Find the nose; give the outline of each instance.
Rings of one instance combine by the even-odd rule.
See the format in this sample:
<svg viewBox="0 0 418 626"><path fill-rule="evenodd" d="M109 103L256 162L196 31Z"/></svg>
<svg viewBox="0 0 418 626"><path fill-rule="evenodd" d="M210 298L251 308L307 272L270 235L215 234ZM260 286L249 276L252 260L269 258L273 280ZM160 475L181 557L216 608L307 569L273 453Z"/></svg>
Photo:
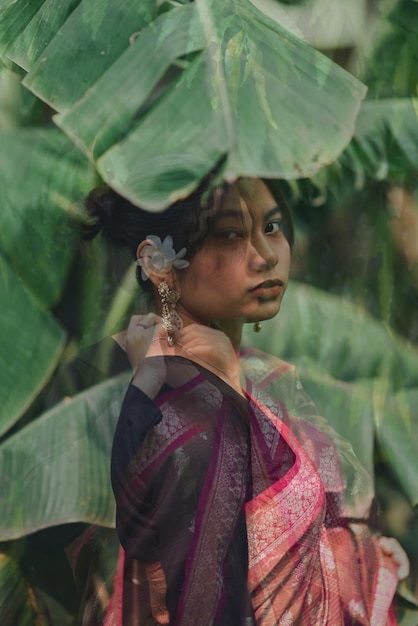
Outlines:
<svg viewBox="0 0 418 626"><path fill-rule="evenodd" d="M251 269L258 272L274 268L277 264L279 260L277 251L275 247L273 247L266 237L261 237L252 240L250 254L250 265Z"/></svg>

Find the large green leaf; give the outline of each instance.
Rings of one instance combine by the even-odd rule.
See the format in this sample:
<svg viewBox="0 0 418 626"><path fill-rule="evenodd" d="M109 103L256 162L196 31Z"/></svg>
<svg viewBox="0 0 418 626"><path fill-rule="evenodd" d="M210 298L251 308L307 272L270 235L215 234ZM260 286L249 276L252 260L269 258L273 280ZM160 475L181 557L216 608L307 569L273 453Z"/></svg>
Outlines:
<svg viewBox="0 0 418 626"><path fill-rule="evenodd" d="M1 373L0 396L0 434L4 433L21 415L51 375L63 348L65 333L49 313L40 307L38 302L25 288L21 281L11 269L7 262L0 256L0 314L0 369Z"/></svg>
<svg viewBox="0 0 418 626"><path fill-rule="evenodd" d="M279 317L263 323L261 333L251 336L251 329L247 327L244 335L245 343L254 344L261 349L293 362L305 357L315 362L317 371L330 374L334 378L347 381L371 378L386 378L390 381L391 389L418 386L418 350L405 340L390 333L383 324L352 303L341 298L309 286L292 282L289 287Z"/></svg>
<svg viewBox="0 0 418 626"><path fill-rule="evenodd" d="M14 37L8 49L8 58L27 71L39 57L48 44L75 8L80 2L80 0L42 0L43 4L25 28L21 30L19 34ZM19 11L23 9L19 5L15 8L20 20ZM22 21L19 25L23 26Z"/></svg>
<svg viewBox="0 0 418 626"><path fill-rule="evenodd" d="M228 179L239 175L293 178L311 174L324 164L334 159L349 138L358 102L364 92L362 88L323 57L259 12L248 2L198 2L164 15L155 23L158 39L163 43L155 47L158 51L176 36L178 23L189 24L190 33L186 41L194 43L203 36L202 52L188 65L182 75L136 123L124 140L109 150L97 161L101 174L132 199L151 208L156 208L171 197L185 193L220 160L226 158L223 175ZM136 43L139 58L149 57L153 49L142 36ZM335 103L329 107L325 104L331 100ZM309 106L305 97L309 92Z"/></svg>
<svg viewBox="0 0 418 626"><path fill-rule="evenodd" d="M54 37L50 38L50 42L36 60L30 52L39 46L38 39L43 35L31 25L33 36L30 49L25 41L21 41L22 49L19 55L26 54L27 58L25 64L29 65L29 59L34 62L24 83L36 94L58 111L68 108L84 95L87 91L118 58L123 51L129 47L131 37L139 32L148 23L152 20L156 0L134 0L122 3L105 0L82 0L77 7L65 21ZM51 3L47 15L55 14L58 10L61 18L63 8Z"/></svg>
<svg viewBox="0 0 418 626"><path fill-rule="evenodd" d="M96 159L128 132L142 107L144 107L153 90L170 66L177 58L204 49L204 39L194 6L191 4L182 8L181 15L177 10L161 16L153 25L144 31L90 90L86 96L71 106L72 101L67 99L63 106L65 111L54 120L92 157ZM163 127L168 123L161 118L157 123L157 132L164 132ZM200 118L201 112L197 111L195 120L198 131L201 127ZM186 98L181 105L188 107ZM179 113L172 109L172 117ZM141 64L141 60L146 58L148 62ZM25 82L29 84L30 74ZM182 18L175 21L175 17ZM207 101L211 97L207 94ZM158 148L162 147L159 141Z"/></svg>
<svg viewBox="0 0 418 626"><path fill-rule="evenodd" d="M416 174L418 167L418 99L403 98L393 99L388 98L380 100L364 102L356 122L355 132L352 140L340 159L341 164L350 168L354 171L361 182L365 174L375 179L380 180L402 176L412 172Z"/></svg>
<svg viewBox="0 0 418 626"><path fill-rule="evenodd" d="M418 469L416 461L418 454L418 413L416 409L418 397L418 388L392 394L388 391L390 384L388 379L358 380L354 383L347 383L319 373L312 362L308 367L306 361L298 370L304 387L316 404L319 411L339 434L350 443L363 466L372 477L374 473L374 447L376 439L387 464L397 479L412 506L418 507Z"/></svg>
<svg viewBox="0 0 418 626"><path fill-rule="evenodd" d="M324 417L332 428L347 441L351 444L357 457L370 476L374 476L374 409L369 390L358 385L337 380L330 375L318 372L317 368L313 362L309 362L305 359L298 371L304 388L309 396L313 400L320 415Z"/></svg>
<svg viewBox="0 0 418 626"><path fill-rule="evenodd" d="M18 3L14 0L6 0L1 2L0 7L0 57L4 55L7 49L13 41L22 31L35 15L41 5L43 4L44 0L31 0L30 2Z"/></svg>
<svg viewBox="0 0 418 626"><path fill-rule="evenodd" d="M110 485L110 453L114 430L128 380L124 375L105 382L72 398L68 398L4 442L0 447L0 499L1 516L0 541L14 539L46 527L68 522L81 521L109 526L114 526L114 499Z"/></svg>
<svg viewBox="0 0 418 626"><path fill-rule="evenodd" d="M60 297L73 256L77 235L75 227L75 213L71 211L72 203L82 198L93 184L93 177L87 161L74 147L62 133L55 129L20 129L0 133L0 249L16 273L43 304L49 307Z"/></svg>
<svg viewBox="0 0 418 626"><path fill-rule="evenodd" d="M363 68L362 75L369 87L372 95L379 98L416 96L418 85L418 66L417 62L418 48L418 4L416 0L397 0L393 2L383 3L379 9L380 19L374 20L363 50L359 50L359 67Z"/></svg>
<svg viewBox="0 0 418 626"><path fill-rule="evenodd" d="M416 178L418 169L418 98L387 98L379 100L366 100L361 106L352 140L340 156L337 161L319 171L316 175L309 180L298 181L292 185L295 196L304 198L310 203L317 201L316 205L334 196L333 205L341 207L347 204L347 197L358 194L359 190L366 189L372 179L379 181L404 181L409 179L413 182ZM365 198L365 211L369 201Z"/></svg>
<svg viewBox="0 0 418 626"><path fill-rule="evenodd" d="M69 9L65 2L59 4L60 17L54 21L62 25L54 37L49 28L46 49L37 39L42 36L32 22L8 51L15 61L30 69L24 84L59 112L56 121L96 162L101 175L125 196L149 209L159 209L194 188L202 177L217 164L222 163L224 176L229 179L239 175L293 178L308 176L335 159L350 139L359 105L365 90L355 79L257 9L247 0L201 0L173 7L144 28L155 16L154 1L133 0L128 3L109 3L105 0L83 0L62 24L62 11Z"/></svg>
<svg viewBox="0 0 418 626"><path fill-rule="evenodd" d="M0 554L0 615L2 626L35 626L37 620L29 607L30 603L26 579L25 578L18 561L15 559L12 551L6 552L1 551Z"/></svg>
<svg viewBox="0 0 418 626"><path fill-rule="evenodd" d="M418 507L418 468L417 464L418 452L418 388L399 391L394 397L384 397L377 395L377 400L375 401L377 422L376 429L378 440L386 456L387 461L409 499L415 507Z"/></svg>
<svg viewBox="0 0 418 626"><path fill-rule="evenodd" d="M404 340L388 332L383 324L349 302L311 287L294 283L289 288L280 317L263 323L261 333L250 336L250 328L245 329L244 341L270 353L276 354L297 365L305 388L316 404L319 411L339 433L349 441L366 469L372 474L373 462L373 441L377 438L387 461L413 506L418 506L418 471L416 461L418 454L418 417L415 406L418 398L416 389L404 389L418 386L418 351Z"/></svg>

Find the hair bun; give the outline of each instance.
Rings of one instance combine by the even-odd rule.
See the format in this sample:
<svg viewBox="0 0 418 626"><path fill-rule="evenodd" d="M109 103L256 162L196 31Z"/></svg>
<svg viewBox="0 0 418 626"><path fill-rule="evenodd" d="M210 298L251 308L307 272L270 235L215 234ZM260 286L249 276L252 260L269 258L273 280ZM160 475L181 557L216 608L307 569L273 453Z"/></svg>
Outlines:
<svg viewBox="0 0 418 626"><path fill-rule="evenodd" d="M92 190L85 200L85 207L88 215L88 219L84 226L84 239L91 240L102 231L105 238L112 242L114 238L115 215L117 210L118 195L107 185L103 185Z"/></svg>

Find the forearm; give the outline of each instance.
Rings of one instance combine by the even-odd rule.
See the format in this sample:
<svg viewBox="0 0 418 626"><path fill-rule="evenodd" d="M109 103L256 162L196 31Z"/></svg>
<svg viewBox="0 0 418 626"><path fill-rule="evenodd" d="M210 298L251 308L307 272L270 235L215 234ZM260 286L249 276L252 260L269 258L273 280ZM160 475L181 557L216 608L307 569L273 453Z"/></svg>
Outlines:
<svg viewBox="0 0 418 626"><path fill-rule="evenodd" d="M149 359L144 359L138 366L131 381L131 384L140 390L152 400L156 397L162 386L165 380L166 369L164 359L156 358L151 358Z"/></svg>

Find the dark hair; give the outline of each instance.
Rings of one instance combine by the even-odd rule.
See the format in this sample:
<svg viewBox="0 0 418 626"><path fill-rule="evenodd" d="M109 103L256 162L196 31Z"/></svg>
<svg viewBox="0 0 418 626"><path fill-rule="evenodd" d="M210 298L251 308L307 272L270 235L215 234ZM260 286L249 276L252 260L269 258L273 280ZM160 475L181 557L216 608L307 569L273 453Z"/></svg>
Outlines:
<svg viewBox="0 0 418 626"><path fill-rule="evenodd" d="M101 186L90 192L85 201L85 207L90 218L84 226L84 239L92 239L100 232L111 245L128 250L135 260L138 245L151 234L159 236L162 240L168 235L172 236L174 249L178 250L187 247L187 259L190 260L197 251L209 232L211 217L219 210L223 198L229 186L227 183L217 187L213 185L213 175L203 180L197 188L188 197L178 200L162 212L154 213L137 207L106 185ZM278 186L270 181L265 181L270 191L277 201L283 213L283 231L292 249L294 241L294 231L289 209L283 195ZM137 277L139 284L147 291L153 290L150 281L142 282L140 268L138 268Z"/></svg>

